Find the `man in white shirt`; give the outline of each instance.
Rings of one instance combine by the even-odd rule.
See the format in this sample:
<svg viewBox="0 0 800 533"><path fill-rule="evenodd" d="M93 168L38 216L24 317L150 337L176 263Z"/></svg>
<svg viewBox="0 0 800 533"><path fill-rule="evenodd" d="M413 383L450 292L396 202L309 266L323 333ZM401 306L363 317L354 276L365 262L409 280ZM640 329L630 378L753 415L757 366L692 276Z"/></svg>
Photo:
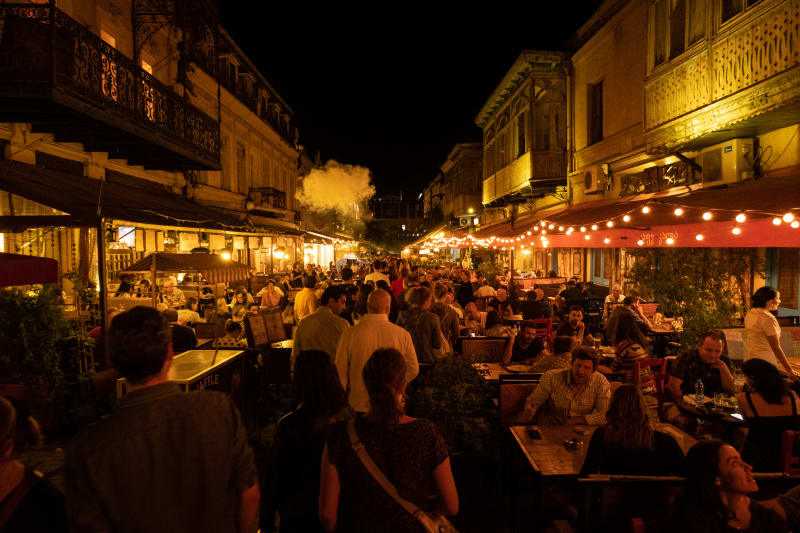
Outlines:
<svg viewBox="0 0 800 533"><path fill-rule="evenodd" d="M390 284L390 279L388 275L381 272L382 262L376 259L373 263L373 271L365 276L365 282L372 281L377 287L377 281L383 279L387 284Z"/></svg>
<svg viewBox="0 0 800 533"><path fill-rule="evenodd" d="M622 303L625 297L623 293L619 284L614 284L609 294L605 297L604 314L607 317L610 313L610 306L607 304L615 304Z"/></svg>
<svg viewBox="0 0 800 533"><path fill-rule="evenodd" d="M480 286L476 292L476 297L489 298L494 298L496 295L496 291L488 284L488 280L484 279L482 286Z"/></svg>
<svg viewBox="0 0 800 533"><path fill-rule="evenodd" d="M370 293L367 303L368 314L364 315L355 326L345 330L340 338L335 357L335 363L342 385L347 392L350 405L357 412L368 412L368 395L362 376L362 370L367 361L378 348L395 348L403 355L407 363L406 383L412 381L420 371L410 332L388 321L388 316L391 305L391 296L385 290L377 289Z"/></svg>
<svg viewBox="0 0 800 533"><path fill-rule="evenodd" d="M344 311L346 304L346 296L345 289L341 286L331 286L324 291L321 298L321 305L311 314L303 318L296 328L291 356L292 367L300 352L306 350L320 350L326 352L334 360L338 343L343 332L349 327L349 323L338 315Z"/></svg>

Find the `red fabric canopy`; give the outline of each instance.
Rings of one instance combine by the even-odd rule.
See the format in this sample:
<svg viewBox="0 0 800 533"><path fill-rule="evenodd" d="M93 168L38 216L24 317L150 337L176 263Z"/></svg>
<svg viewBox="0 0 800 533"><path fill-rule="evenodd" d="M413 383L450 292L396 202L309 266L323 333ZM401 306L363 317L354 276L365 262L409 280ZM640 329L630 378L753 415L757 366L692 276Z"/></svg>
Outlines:
<svg viewBox="0 0 800 533"><path fill-rule="evenodd" d="M58 282L58 262L53 259L6 253L0 254L0 286L13 286L35 284L46 284Z"/></svg>

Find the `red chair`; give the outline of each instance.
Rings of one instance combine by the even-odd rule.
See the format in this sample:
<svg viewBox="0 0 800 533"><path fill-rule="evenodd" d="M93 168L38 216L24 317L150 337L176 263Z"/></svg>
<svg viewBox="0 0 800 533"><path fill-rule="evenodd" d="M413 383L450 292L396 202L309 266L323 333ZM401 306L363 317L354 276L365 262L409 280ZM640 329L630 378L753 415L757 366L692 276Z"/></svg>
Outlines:
<svg viewBox="0 0 800 533"><path fill-rule="evenodd" d="M783 435L781 450L781 461L783 473L787 475L800 475L800 456L795 454L795 450L800 444L800 431L786 430Z"/></svg>
<svg viewBox="0 0 800 533"><path fill-rule="evenodd" d="M648 358L634 361L633 379L636 386L641 388L641 371L645 368L653 368L653 377L656 389L657 411L660 419L664 411L663 406L666 398L665 389L665 383L668 379L668 375L666 371L667 361L665 358Z"/></svg>

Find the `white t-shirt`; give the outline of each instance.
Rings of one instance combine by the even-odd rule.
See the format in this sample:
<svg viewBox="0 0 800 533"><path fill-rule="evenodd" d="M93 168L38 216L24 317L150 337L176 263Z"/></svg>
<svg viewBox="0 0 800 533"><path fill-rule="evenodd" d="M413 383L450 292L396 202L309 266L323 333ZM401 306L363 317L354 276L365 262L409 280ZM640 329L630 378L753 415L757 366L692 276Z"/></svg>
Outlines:
<svg viewBox="0 0 800 533"><path fill-rule="evenodd" d="M373 281L373 283L377 283L377 281L383 279L388 284L390 284L390 279L388 275L381 272L376 271L369 274L365 276L365 281Z"/></svg>
<svg viewBox="0 0 800 533"><path fill-rule="evenodd" d="M496 297L496 292L491 286L487 285L481 285L476 292L476 297Z"/></svg>
<svg viewBox="0 0 800 533"><path fill-rule="evenodd" d="M764 308L751 308L746 315L744 321L746 337L746 349L745 360L759 358L771 363L781 370L784 368L777 359L767 339L768 336L777 336L780 340L781 329L774 315Z"/></svg>

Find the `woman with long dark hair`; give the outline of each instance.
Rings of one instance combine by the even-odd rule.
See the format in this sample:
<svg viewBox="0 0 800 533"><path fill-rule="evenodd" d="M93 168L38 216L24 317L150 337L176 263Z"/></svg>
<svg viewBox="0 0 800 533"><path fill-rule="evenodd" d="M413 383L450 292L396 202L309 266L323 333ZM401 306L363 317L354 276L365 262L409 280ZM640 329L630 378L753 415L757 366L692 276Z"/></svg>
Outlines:
<svg viewBox="0 0 800 533"><path fill-rule="evenodd" d="M614 392L606 415L607 423L599 427L592 436L581 472L582 476L596 473L642 475L677 475L681 472L683 453L673 437L653 429L650 423L644 398L641 391L634 384L623 384Z"/></svg>
<svg viewBox="0 0 800 533"><path fill-rule="evenodd" d="M750 359L743 364L742 368L751 391L737 394L737 401L748 424L749 431L742 450L742 458L752 466L755 472L778 472L782 470L779 451L784 430L800 430L800 416L798 416L798 398L794 392L790 390L783 376L775 366L762 359Z"/></svg>
<svg viewBox="0 0 800 533"><path fill-rule="evenodd" d="M771 287L765 286L755 291L751 298L751 308L745 316L744 322L747 339L746 346L745 361L755 358L762 359L772 364L777 368L784 372L794 380L798 380L780 344L781 329L776 318L772 313L778 309L781 303L780 292Z"/></svg>
<svg viewBox="0 0 800 533"><path fill-rule="evenodd" d="M637 323L632 313L622 313L618 318L614 335L615 343L615 357L611 367L613 372L624 372L626 376L626 382L634 383L635 361L649 358L646 350L647 340ZM649 406L657 405L654 377L650 367L640 369L640 385Z"/></svg>
<svg viewBox="0 0 800 533"><path fill-rule="evenodd" d="M347 396L339 380L337 372L329 356L323 351L311 350L300 352L295 362L292 392L297 408L279 420L273 442L269 474L265 480L268 489L268 505L264 508L261 525L270 532L274 525L274 510L278 512L280 519L280 532L307 532L320 531L317 503L320 480L320 459L325 441L328 436L333 423L352 418L354 413L347 403Z"/></svg>
<svg viewBox="0 0 800 533"><path fill-rule="evenodd" d="M726 533L732 531L745 531L749 533L788 533L787 524L773 511L750 499L749 495L758 491L758 486L752 475L752 469L740 456L736 449L721 440L698 441L688 452L685 463L686 484L676 512L676 531L691 533Z"/></svg>
<svg viewBox="0 0 800 533"><path fill-rule="evenodd" d="M372 285L365 283L359 287L354 307L351 315L354 324L358 323L361 317L362 317L368 313L367 305L367 301L370 294L374 289Z"/></svg>
<svg viewBox="0 0 800 533"><path fill-rule="evenodd" d="M405 413L406 364L404 358L396 349L377 349L365 365L362 374L369 397L369 412L355 421L355 431L361 444L377 467L397 490L401 497L424 509L430 509L431 496L439 496L434 509L450 516L458 512L458 496L453 478L446 444L433 423L427 420L409 417ZM319 502L320 519L326 531L406 533L423 530L417 520L395 501L372 476L358 457L350 441L346 422L333 428L322 455L322 473Z"/></svg>

